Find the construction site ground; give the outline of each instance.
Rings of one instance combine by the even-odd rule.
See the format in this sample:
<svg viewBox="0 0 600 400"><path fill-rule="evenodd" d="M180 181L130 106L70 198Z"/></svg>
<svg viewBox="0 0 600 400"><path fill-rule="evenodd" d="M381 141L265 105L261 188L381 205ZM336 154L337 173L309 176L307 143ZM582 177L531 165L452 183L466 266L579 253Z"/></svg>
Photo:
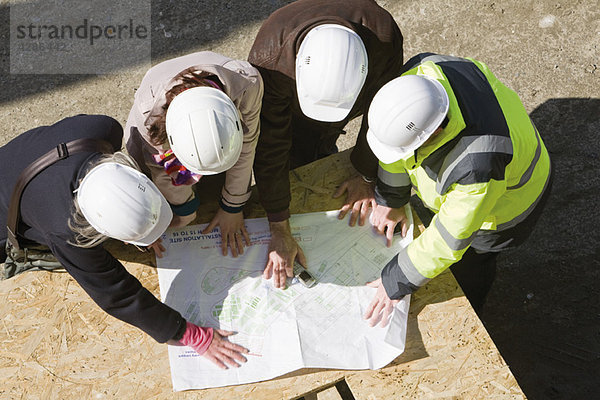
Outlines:
<svg viewBox="0 0 600 400"><path fill-rule="evenodd" d="M552 158L555 177L550 200L529 241L518 249L499 255L497 277L480 317L527 397L531 399L596 399L600 392L600 242L598 232L600 217L598 196L600 189L600 6L599 0L488 0L484 1L378 0L394 16L404 36L404 60L420 52L434 52L474 58L487 63L497 77L518 93L539 130ZM10 1L2 0L0 4L0 125L0 145L29 129L81 113L111 115L124 125L132 104L134 92L148 67L166 59L200 50L211 50L237 59L246 59L257 30L270 13L290 2L281 0L227 0L151 1L151 55L144 59L130 58L122 68L109 74L10 74ZM360 121L353 121L339 142L340 149L351 147Z"/></svg>

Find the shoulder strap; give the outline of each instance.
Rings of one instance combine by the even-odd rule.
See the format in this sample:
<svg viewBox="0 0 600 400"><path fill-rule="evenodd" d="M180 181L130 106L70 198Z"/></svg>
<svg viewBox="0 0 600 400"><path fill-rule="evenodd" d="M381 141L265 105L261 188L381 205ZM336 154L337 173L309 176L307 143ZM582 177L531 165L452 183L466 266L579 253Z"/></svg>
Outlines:
<svg viewBox="0 0 600 400"><path fill-rule="evenodd" d="M79 139L65 143L61 143L54 148L31 163L22 171L18 178L12 193L8 211L7 226L8 234L7 241L18 251L19 247L17 236L17 229L20 216L20 203L23 192L30 180L49 166L60 160L67 158L71 154L87 151L91 152L112 153L114 150L108 141L85 138L86 139Z"/></svg>

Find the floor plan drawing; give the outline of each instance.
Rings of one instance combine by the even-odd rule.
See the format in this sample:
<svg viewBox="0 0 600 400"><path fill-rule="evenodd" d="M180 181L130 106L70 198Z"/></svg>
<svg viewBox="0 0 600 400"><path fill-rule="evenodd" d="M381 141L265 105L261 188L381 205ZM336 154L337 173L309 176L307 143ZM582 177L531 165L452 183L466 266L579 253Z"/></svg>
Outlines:
<svg viewBox="0 0 600 400"><path fill-rule="evenodd" d="M253 382L268 379L304 367L352 369L381 368L403 352L409 298L403 299L397 306L387 328L371 327L362 317L376 290L364 285L377 278L386 263L411 241L412 231L404 238L398 237L391 248L385 247L385 238L375 234L371 226L349 227L347 221L337 219L337 211L296 215L291 217L292 233L303 249L307 258L307 268L317 280L315 287L307 288L294 278L289 278L286 289L276 289L270 280L262 279L262 273L266 262L269 236L267 219L245 220L252 244L237 258L220 255L220 236L215 232L205 235L201 234L203 226L191 226L166 232L163 241L167 250L162 259L157 259L162 300L180 312L187 320L201 326L208 326L237 332L229 340L248 348L255 356L248 356L248 362L238 369L220 370L187 347L168 346L174 390L212 387Z"/></svg>

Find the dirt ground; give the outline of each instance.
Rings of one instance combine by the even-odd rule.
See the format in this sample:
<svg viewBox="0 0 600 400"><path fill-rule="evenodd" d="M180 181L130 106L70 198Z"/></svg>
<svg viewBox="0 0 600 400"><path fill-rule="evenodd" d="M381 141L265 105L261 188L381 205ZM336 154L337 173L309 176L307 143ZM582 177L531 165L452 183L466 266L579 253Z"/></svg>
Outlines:
<svg viewBox="0 0 600 400"><path fill-rule="evenodd" d="M496 75L519 94L541 133L553 160L555 179L550 201L530 240L522 248L499 256L497 278L481 317L488 331L529 399L590 399L600 397L600 263L598 227L600 223L597 197L600 187L600 4L597 0L506 0L488 1L378 0L379 4L392 13L405 36L405 59L424 51L472 57L487 63ZM200 50L212 50L234 58L245 59L261 22L272 12L291 1L279 0L190 0L183 2L164 0L129 3L151 5L151 57L127 60L120 69L108 75L84 74L10 74L10 9L8 0L0 0L0 125L0 145L32 127L55 122L64 117L80 113L110 114L124 124L131 106L134 92L148 66L172 57ZM340 148L350 147L358 125L357 120L348 126L348 133L340 142Z"/></svg>

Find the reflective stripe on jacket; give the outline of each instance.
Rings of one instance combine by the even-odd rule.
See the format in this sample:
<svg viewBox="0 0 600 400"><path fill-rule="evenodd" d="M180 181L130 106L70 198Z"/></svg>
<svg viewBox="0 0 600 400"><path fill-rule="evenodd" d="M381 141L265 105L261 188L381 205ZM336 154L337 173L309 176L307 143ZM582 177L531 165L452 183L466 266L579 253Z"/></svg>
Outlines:
<svg viewBox="0 0 600 400"><path fill-rule="evenodd" d="M435 213L430 225L423 233L387 265L382 273L383 283L390 298L398 298L415 290L459 260L470 246L479 251L500 251L511 241L491 243L485 239L486 233L503 231L513 227L529 215L541 197L549 179L550 161L548 153L540 136L516 93L502 84L484 64L475 60L426 53L415 56L405 66L403 75L416 74L435 78L443 85L449 96L448 124L443 131L413 153L392 164L380 163L376 191L377 203L398 208L408 203L412 186L425 205Z"/></svg>

